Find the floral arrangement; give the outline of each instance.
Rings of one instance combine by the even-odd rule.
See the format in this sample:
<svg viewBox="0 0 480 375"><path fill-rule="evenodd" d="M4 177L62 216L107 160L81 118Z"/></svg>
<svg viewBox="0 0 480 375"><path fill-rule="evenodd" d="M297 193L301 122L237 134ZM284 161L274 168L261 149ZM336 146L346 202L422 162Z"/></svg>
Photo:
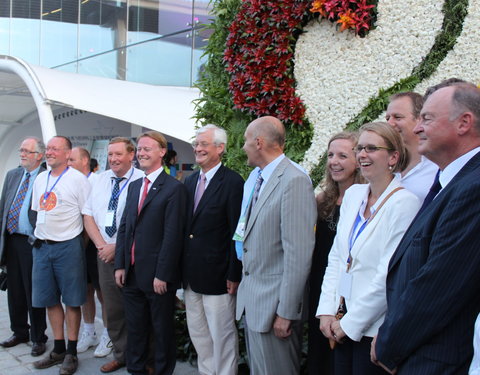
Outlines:
<svg viewBox="0 0 480 375"><path fill-rule="evenodd" d="M365 36L372 27L375 19L375 15L374 11L377 1L373 0L314 0L310 9L311 13L318 13L320 16L333 22L340 26L340 32L349 29L353 29L355 33L361 36Z"/></svg>
<svg viewBox="0 0 480 375"><path fill-rule="evenodd" d="M247 0L243 2L229 29L224 56L227 71L230 75L229 90L232 96L235 108L255 116L274 115L283 121L299 125L303 123L305 108L300 98L295 95L295 81L293 75L293 53L295 41L293 34L301 29L302 23L308 15L307 11L311 1L285 0Z"/></svg>

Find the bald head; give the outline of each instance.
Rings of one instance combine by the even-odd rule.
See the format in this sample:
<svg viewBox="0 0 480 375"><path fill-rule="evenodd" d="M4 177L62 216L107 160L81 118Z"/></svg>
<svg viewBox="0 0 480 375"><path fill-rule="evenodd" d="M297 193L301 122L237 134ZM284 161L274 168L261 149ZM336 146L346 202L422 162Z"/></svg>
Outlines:
<svg viewBox="0 0 480 375"><path fill-rule="evenodd" d="M270 116L266 116L257 119L251 122L247 128L244 135L245 141L243 148L247 155L248 159L248 164L251 166L257 166L263 169L263 167L267 165L276 158L283 153L283 149L285 142L285 129L282 123L277 118Z"/></svg>
<svg viewBox="0 0 480 375"><path fill-rule="evenodd" d="M70 155L68 159L68 165L76 169L85 175L88 175L90 172L90 156L89 152L85 149L81 147L74 147L71 151Z"/></svg>

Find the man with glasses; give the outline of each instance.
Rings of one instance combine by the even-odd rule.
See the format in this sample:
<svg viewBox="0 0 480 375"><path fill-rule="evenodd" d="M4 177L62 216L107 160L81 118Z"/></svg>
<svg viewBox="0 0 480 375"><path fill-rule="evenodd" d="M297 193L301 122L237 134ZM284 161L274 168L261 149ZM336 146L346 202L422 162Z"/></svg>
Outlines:
<svg viewBox="0 0 480 375"><path fill-rule="evenodd" d="M81 212L91 188L87 178L81 173L67 165L72 146L68 138L56 135L48 143L46 151L46 160L51 170L41 173L34 182L31 208L37 212L36 228L34 233L36 238L33 250L33 296L32 294L33 306L46 307L54 337L54 348L48 356L33 364L36 369L43 369L61 363L60 375L74 374L78 366L78 361L76 348L81 317L80 306L84 304L86 299L86 262L82 235L83 229L83 221ZM68 344L65 343L64 326L65 321L67 326ZM62 306L62 302L67 307L65 312Z"/></svg>
<svg viewBox="0 0 480 375"><path fill-rule="evenodd" d="M36 212L31 210L31 200L33 184L38 174L45 170L41 166L45 151L45 146L41 140L35 137L28 137L22 142L19 150L20 160L20 166L8 172L6 176L0 202L0 266L6 266L8 275L8 304L10 319L10 327L13 333L11 337L0 343L5 349L31 340L33 344L31 352L31 356L39 356L45 352L45 343L48 339L45 334L46 326L46 319L45 308L32 308L32 246L27 239L33 235L36 219ZM30 316L30 326L28 322Z"/></svg>

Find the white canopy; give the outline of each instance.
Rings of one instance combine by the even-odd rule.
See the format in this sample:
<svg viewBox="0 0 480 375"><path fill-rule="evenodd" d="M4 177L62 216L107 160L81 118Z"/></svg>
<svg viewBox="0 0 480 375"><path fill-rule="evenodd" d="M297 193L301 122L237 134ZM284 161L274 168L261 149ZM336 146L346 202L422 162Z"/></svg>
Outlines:
<svg viewBox="0 0 480 375"><path fill-rule="evenodd" d="M32 65L13 57L0 55L0 124L9 125L20 125L33 114L37 112L42 129L43 138L47 140L57 133L52 113L52 106L64 106L82 110L125 121L137 125L156 130L187 142L193 137L195 124L193 119L194 107L192 100L199 97L199 90L192 88L157 86L65 72Z"/></svg>

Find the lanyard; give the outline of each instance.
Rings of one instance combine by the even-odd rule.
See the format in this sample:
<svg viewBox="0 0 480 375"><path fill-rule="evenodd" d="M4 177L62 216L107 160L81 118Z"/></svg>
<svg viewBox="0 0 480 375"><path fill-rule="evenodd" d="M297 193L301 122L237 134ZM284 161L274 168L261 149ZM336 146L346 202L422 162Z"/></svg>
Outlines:
<svg viewBox="0 0 480 375"><path fill-rule="evenodd" d="M114 197L113 192L112 190L112 194L110 200L116 200L121 194L124 189L128 184L133 174L134 170L134 168L132 168L130 175L127 180L126 182L115 196Z"/></svg>
<svg viewBox="0 0 480 375"><path fill-rule="evenodd" d="M51 173L51 169L49 172L47 178L47 180L45 192L43 198L43 204L45 205L47 201L49 196L61 178L66 172L69 168L68 165L66 168L60 175L51 188L47 193L49 180Z"/></svg>

